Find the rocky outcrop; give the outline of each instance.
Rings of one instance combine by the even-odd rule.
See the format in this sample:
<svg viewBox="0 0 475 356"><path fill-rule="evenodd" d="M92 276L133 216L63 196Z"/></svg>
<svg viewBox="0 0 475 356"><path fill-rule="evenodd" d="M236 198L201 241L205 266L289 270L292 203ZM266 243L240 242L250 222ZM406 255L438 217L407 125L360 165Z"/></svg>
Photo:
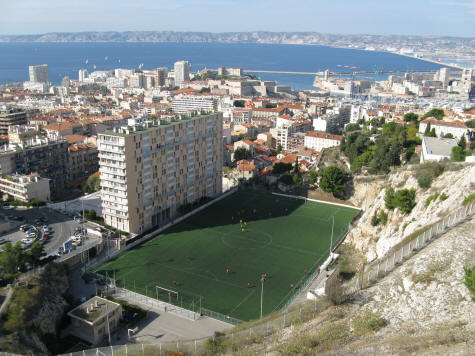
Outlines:
<svg viewBox="0 0 475 356"><path fill-rule="evenodd" d="M461 203L469 194L475 190L475 166L471 165L458 170L447 171L433 181L431 188L422 190L419 186L413 170L402 171L388 175L386 179L374 178L355 179L355 193L351 201L362 208L364 212L358 223L347 236L345 243L349 243L365 254L367 260L371 261L383 257L392 247L396 245L409 235L427 226L435 223L448 214L461 207ZM397 190L406 188L416 190L416 205L409 215L404 215L397 209L390 211L386 208L384 198L388 184ZM372 226L371 220L374 215L384 210L388 213L388 222L384 225ZM444 194L448 196L444 201L438 198L427 206L425 201L434 193Z"/></svg>
<svg viewBox="0 0 475 356"><path fill-rule="evenodd" d="M9 333L0 340L0 349L23 354L46 355L52 354L44 340L55 341L58 331L58 327L69 305L63 297L69 287L68 277L64 267L54 264L50 264L38 274L22 280L21 284L16 286L9 304L6 317L7 321L4 326Z"/></svg>

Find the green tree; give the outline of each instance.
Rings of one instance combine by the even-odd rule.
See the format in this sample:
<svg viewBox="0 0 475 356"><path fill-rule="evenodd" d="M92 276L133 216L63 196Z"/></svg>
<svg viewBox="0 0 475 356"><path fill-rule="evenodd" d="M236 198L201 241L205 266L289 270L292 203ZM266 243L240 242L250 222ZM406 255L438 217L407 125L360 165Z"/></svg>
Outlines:
<svg viewBox="0 0 475 356"><path fill-rule="evenodd" d="M82 189L85 193L92 193L97 191L100 190L100 177L96 174L92 174L94 175L89 176L85 184L83 184Z"/></svg>
<svg viewBox="0 0 475 356"><path fill-rule="evenodd" d="M208 87L203 87L200 89L200 93L210 93L211 91L212 90Z"/></svg>
<svg viewBox="0 0 475 356"><path fill-rule="evenodd" d="M455 161L464 161L465 157L464 156L464 151L460 146L456 146L452 148L451 158Z"/></svg>
<svg viewBox="0 0 475 356"><path fill-rule="evenodd" d="M344 171L339 168L335 166L330 166L323 171L322 175L322 179L320 183L320 187L321 187L323 191L335 194L343 190L346 186L347 180Z"/></svg>
<svg viewBox="0 0 475 356"><path fill-rule="evenodd" d="M430 122L428 123L427 124L426 128L424 132L424 136L430 136L431 130L431 124Z"/></svg>
<svg viewBox="0 0 475 356"><path fill-rule="evenodd" d="M409 112L404 115L404 121L407 122L417 122L419 117L418 115L412 112Z"/></svg>
<svg viewBox="0 0 475 356"><path fill-rule="evenodd" d="M233 104L235 106L233 107L237 107L244 108L245 106L245 101L243 100L235 100Z"/></svg>
<svg viewBox="0 0 475 356"><path fill-rule="evenodd" d="M387 209L392 210L396 208L395 202L394 201L395 193L394 189L390 186L386 188L385 197L385 204Z"/></svg>
<svg viewBox="0 0 475 356"><path fill-rule="evenodd" d="M293 180L292 176L288 174L284 174L286 175L282 175L279 179L279 183L280 182L286 185L290 185L294 183Z"/></svg>
<svg viewBox="0 0 475 356"><path fill-rule="evenodd" d="M275 174L280 174L290 172L292 169L292 164L288 163L278 162L280 163L277 163L273 166L272 171Z"/></svg>
<svg viewBox="0 0 475 356"><path fill-rule="evenodd" d="M416 204L415 199L416 193L414 189L401 189L403 190L398 190L395 195L394 200L395 205L404 213L406 214L410 213Z"/></svg>
<svg viewBox="0 0 475 356"><path fill-rule="evenodd" d="M426 189L430 187L432 183L432 177L430 174L423 172L425 173L420 174L418 178L418 183L420 187Z"/></svg>
<svg viewBox="0 0 475 356"><path fill-rule="evenodd" d="M345 126L345 132L356 131L362 129L359 127L361 126L356 123L350 123Z"/></svg>
<svg viewBox="0 0 475 356"><path fill-rule="evenodd" d="M448 134L445 134L441 137L444 138L453 138L453 135L450 133L446 133Z"/></svg>
<svg viewBox="0 0 475 356"><path fill-rule="evenodd" d="M318 176L319 176L317 171L313 170L310 170L309 173L309 181L311 184L315 184L318 180Z"/></svg>
<svg viewBox="0 0 475 356"><path fill-rule="evenodd" d="M438 120L442 120L445 115L445 113L443 109L438 108L434 108L428 112L423 116L423 119L427 118L432 117L436 118Z"/></svg>
<svg viewBox="0 0 475 356"><path fill-rule="evenodd" d="M34 242L29 250L26 258L27 258L28 263L32 266L36 267L40 265L41 263L41 259L46 256L46 254L44 250L44 247L42 242Z"/></svg>
<svg viewBox="0 0 475 356"><path fill-rule="evenodd" d="M299 172L299 166L298 157L296 154L296 157L294 165L294 174L297 174L298 176Z"/></svg>
<svg viewBox="0 0 475 356"><path fill-rule="evenodd" d="M234 160L238 161L242 160L246 160L247 158L251 157L251 155L250 151L243 147L238 147L234 152Z"/></svg>
<svg viewBox="0 0 475 356"><path fill-rule="evenodd" d="M283 145L279 144L277 145L276 154L280 154L278 153L282 152L282 146Z"/></svg>
<svg viewBox="0 0 475 356"><path fill-rule="evenodd" d="M465 150L466 148L466 143L467 143L465 138L465 134L464 136L463 134L458 142L458 146L462 148L462 150Z"/></svg>

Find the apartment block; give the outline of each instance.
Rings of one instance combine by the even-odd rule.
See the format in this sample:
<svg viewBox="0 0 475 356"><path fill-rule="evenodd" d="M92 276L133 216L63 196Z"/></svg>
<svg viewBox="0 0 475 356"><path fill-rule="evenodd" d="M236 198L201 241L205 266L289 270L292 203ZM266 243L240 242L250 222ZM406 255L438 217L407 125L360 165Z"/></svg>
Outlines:
<svg viewBox="0 0 475 356"><path fill-rule="evenodd" d="M332 147L339 146L342 138L342 136L319 132L310 131L306 133L304 140L304 144L305 148L312 149L317 151L321 151L323 149Z"/></svg>
<svg viewBox="0 0 475 356"><path fill-rule="evenodd" d="M180 95L173 99L172 104L172 110L176 113L185 113L189 111L197 110L216 111L217 109L217 100L215 97L206 95Z"/></svg>
<svg viewBox="0 0 475 356"><path fill-rule="evenodd" d="M0 178L0 192L6 194L16 200L27 201L34 199L38 199L42 201L50 201L50 186L49 179L41 178L37 174L23 175L16 174L11 176L6 175Z"/></svg>
<svg viewBox="0 0 475 356"><path fill-rule="evenodd" d="M67 192L70 187L70 167L68 151L68 142L63 139L52 140L42 135L37 131L29 127L19 126L14 126L10 128L10 140L9 145L0 149L0 175L22 174L27 175L32 173L36 173L43 178L48 178L50 181L51 199L56 199Z"/></svg>
<svg viewBox="0 0 475 356"><path fill-rule="evenodd" d="M49 82L49 72L47 63L42 65L37 65L29 66L29 76L30 82L47 83Z"/></svg>
<svg viewBox="0 0 475 356"><path fill-rule="evenodd" d="M197 201L205 197L214 197L222 192L222 164L223 160L222 139L222 113L211 113L207 114L187 113L189 114L163 117L159 120L144 119L99 135L98 143L101 178L101 193L104 222L125 232L140 233L152 228L164 225L175 217L180 206Z"/></svg>
<svg viewBox="0 0 475 356"><path fill-rule="evenodd" d="M25 111L21 109L4 105L0 106L0 135L7 135L9 127L13 125L22 125L27 123L27 115Z"/></svg>

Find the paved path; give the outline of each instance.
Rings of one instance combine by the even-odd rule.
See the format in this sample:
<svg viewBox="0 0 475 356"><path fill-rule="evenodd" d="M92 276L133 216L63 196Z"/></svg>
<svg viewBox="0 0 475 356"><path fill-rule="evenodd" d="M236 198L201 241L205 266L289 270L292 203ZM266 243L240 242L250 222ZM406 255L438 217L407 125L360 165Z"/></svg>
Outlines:
<svg viewBox="0 0 475 356"><path fill-rule="evenodd" d="M130 304L134 304L148 311L145 319L138 324L139 331L134 336L135 343L153 343L169 341L186 340L198 339L211 336L217 331L227 330L233 328L233 325L226 323L207 317L202 317L195 321L180 317L175 314L169 313L155 307L124 297L120 297ZM125 343L127 339L127 331L125 327L124 329L114 335L114 343L119 344Z"/></svg>

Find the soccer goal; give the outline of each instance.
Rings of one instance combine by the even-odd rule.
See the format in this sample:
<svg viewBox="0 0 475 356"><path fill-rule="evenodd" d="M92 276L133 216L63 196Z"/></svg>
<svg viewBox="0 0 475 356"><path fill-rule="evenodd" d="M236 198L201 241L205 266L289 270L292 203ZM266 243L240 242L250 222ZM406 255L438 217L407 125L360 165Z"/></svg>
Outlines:
<svg viewBox="0 0 475 356"><path fill-rule="evenodd" d="M156 295L158 300L168 300L168 303L172 304L172 298L178 302L179 293L178 291L170 290L172 289L162 287L158 285L156 285Z"/></svg>

